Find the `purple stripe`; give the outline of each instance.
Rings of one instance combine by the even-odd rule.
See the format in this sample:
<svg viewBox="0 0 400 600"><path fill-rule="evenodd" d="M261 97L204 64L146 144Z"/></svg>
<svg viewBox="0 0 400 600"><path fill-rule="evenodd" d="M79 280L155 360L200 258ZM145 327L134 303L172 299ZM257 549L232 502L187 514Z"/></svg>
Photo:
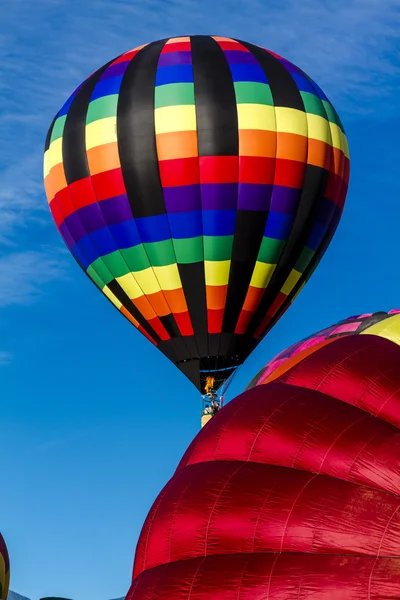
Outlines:
<svg viewBox="0 0 400 600"><path fill-rule="evenodd" d="M293 214L296 212L300 199L302 191L300 189L281 186L274 186L272 193L271 202L271 211L276 212L288 214Z"/></svg>
<svg viewBox="0 0 400 600"><path fill-rule="evenodd" d="M238 194L238 183L222 183L220 184L201 184L202 210L226 210L228 209L233 210L237 208Z"/></svg>
<svg viewBox="0 0 400 600"><path fill-rule="evenodd" d="M101 75L100 80L107 79L111 77L123 75L125 72L129 63L129 61L125 61L127 62L123 62L112 65Z"/></svg>
<svg viewBox="0 0 400 600"><path fill-rule="evenodd" d="M262 184L240 183L239 188L238 209L254 211L268 211L270 207L271 197L273 186L270 184Z"/></svg>
<svg viewBox="0 0 400 600"><path fill-rule="evenodd" d="M102 201L98 203L107 226L115 225L132 219L133 216L127 195L116 196Z"/></svg>
<svg viewBox="0 0 400 600"><path fill-rule="evenodd" d="M324 198L318 210L316 220L325 226L328 227L337 207L337 205L331 200L327 198Z"/></svg>
<svg viewBox="0 0 400 600"><path fill-rule="evenodd" d="M190 51L178 51L176 52L170 52L163 54L161 54L159 59L158 66L159 67L171 66L175 65L184 64L189 65L187 64L192 64L192 56Z"/></svg>
<svg viewBox="0 0 400 600"><path fill-rule="evenodd" d="M166 207L167 213L187 212L201 209L201 201L200 188L198 184L192 185L168 187L163 188L164 199Z"/></svg>
<svg viewBox="0 0 400 600"><path fill-rule="evenodd" d="M71 250L75 243L75 241L71 235L65 223L62 223L59 228L60 233L63 239L69 250Z"/></svg>
<svg viewBox="0 0 400 600"><path fill-rule="evenodd" d="M70 236L74 239L75 242L79 241L83 237L88 233L85 229L81 222L77 212L75 212L68 216L63 223L68 231ZM92 228L91 231L96 230Z"/></svg>
<svg viewBox="0 0 400 600"><path fill-rule="evenodd" d="M227 60L229 64L254 64L258 65L259 64L257 60L251 52L247 52L234 50L225 50L224 53Z"/></svg>

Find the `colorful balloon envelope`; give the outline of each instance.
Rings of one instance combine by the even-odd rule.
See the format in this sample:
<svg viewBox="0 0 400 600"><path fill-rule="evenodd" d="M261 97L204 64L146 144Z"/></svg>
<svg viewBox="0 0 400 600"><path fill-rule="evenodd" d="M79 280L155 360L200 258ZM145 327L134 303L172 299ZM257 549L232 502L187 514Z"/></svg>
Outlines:
<svg viewBox="0 0 400 600"><path fill-rule="evenodd" d="M0 532L0 600L6 600L8 595L10 576L10 565L8 551L4 539Z"/></svg>
<svg viewBox="0 0 400 600"><path fill-rule="evenodd" d="M252 44L223 37L195 36L160 40L125 53L96 71L77 89L58 112L47 134L44 164L45 187L52 214L63 239L80 266L117 309L191 380L202 393L212 388L216 390L248 356L296 296L321 259L338 225L345 199L349 175L349 158L346 137L337 113L320 88L301 70L280 56Z"/></svg>
<svg viewBox="0 0 400 600"><path fill-rule="evenodd" d="M292 345L280 353L261 369L248 385L246 389L259 385L265 384L278 378L308 356L324 346L331 343L339 338L350 335L374 335L388 339L400 345L400 309L393 309L388 312L382 311L349 317L316 333L315 333Z"/></svg>
<svg viewBox="0 0 400 600"><path fill-rule="evenodd" d="M273 381L249 389L222 408L193 440L172 477L156 499L146 519L137 545L131 587L126 600L214 600L398 600L400 587L400 346L391 336L374 335L372 328L364 335L343 335L317 349ZM382 324L398 318L393 316L376 325Z"/></svg>

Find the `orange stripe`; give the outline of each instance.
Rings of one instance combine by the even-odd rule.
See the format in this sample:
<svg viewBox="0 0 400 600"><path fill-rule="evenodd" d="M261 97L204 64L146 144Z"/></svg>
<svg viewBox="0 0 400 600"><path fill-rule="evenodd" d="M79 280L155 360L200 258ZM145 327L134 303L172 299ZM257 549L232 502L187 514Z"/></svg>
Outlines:
<svg viewBox="0 0 400 600"><path fill-rule="evenodd" d="M106 144L92 148L87 151L88 164L91 175L92 175L119 168L120 166L120 162L117 142L111 142L113 143Z"/></svg>
<svg viewBox="0 0 400 600"><path fill-rule="evenodd" d="M228 285L221 286L206 286L206 294L207 308L211 310L219 310L225 308L227 291L228 289Z"/></svg>
<svg viewBox="0 0 400 600"><path fill-rule="evenodd" d="M276 157L277 147L277 136L276 132L256 130L239 130L239 154L242 156L249 156Z"/></svg>
<svg viewBox="0 0 400 600"><path fill-rule="evenodd" d="M146 320L154 319L156 316L155 312L146 296L142 296L132 300L133 303L142 315Z"/></svg>
<svg viewBox="0 0 400 600"><path fill-rule="evenodd" d="M171 314L171 311L166 301L163 291L160 291L153 294L145 295L153 308L155 312L158 316L165 316Z"/></svg>
<svg viewBox="0 0 400 600"><path fill-rule="evenodd" d="M324 142L310 138L308 141L308 154L307 161L309 164L329 170L331 164L332 152L332 147Z"/></svg>
<svg viewBox="0 0 400 600"><path fill-rule="evenodd" d="M163 293L172 313L183 313L188 311L188 309L184 293L182 288L172 290L164 290Z"/></svg>
<svg viewBox="0 0 400 600"><path fill-rule="evenodd" d="M181 158L190 158L198 156L197 133L196 131L185 131L181 132L177 132L165 133L156 135L156 142L158 158L158 161Z"/></svg>
<svg viewBox="0 0 400 600"><path fill-rule="evenodd" d="M304 163L307 162L307 138L304 136L291 133L283 133L277 132L277 150L276 157L278 158L299 161Z"/></svg>
<svg viewBox="0 0 400 600"><path fill-rule="evenodd" d="M50 172L46 178L45 186L46 192L47 197L49 202L53 199L58 192L67 187L67 184L64 171L63 163L59 163L59 164L53 167Z"/></svg>
<svg viewBox="0 0 400 600"><path fill-rule="evenodd" d="M243 306L243 310L248 311L255 311L265 291L265 288L260 288L249 286Z"/></svg>

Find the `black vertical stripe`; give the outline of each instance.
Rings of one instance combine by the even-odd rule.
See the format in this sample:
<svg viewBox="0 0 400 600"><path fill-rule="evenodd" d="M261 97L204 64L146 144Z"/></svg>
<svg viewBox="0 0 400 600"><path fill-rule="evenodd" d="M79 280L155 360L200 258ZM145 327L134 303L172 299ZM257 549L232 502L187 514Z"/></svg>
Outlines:
<svg viewBox="0 0 400 600"><path fill-rule="evenodd" d="M166 212L160 177L156 144L154 102L156 73L160 54L166 40L161 40L144 47L132 60L126 70L121 85L117 110L117 133L119 154L124 181L133 216L137 218L156 216Z"/></svg>
<svg viewBox="0 0 400 600"><path fill-rule="evenodd" d="M249 287L263 237L268 215L268 210L260 211L238 210L236 224L226 305L223 327L223 331L234 331ZM300 93L294 80L284 66L267 51L252 45L241 42L253 55L262 69L271 88L275 106L283 106L298 109L304 111L304 105Z"/></svg>
<svg viewBox="0 0 400 600"><path fill-rule="evenodd" d="M161 40L144 47L138 52L128 65L122 80L118 101L117 112L117 135L119 155L123 177L128 199L134 218L143 218L161 215L166 213L164 198L160 177L156 145L154 104L155 92L155 83L159 57L166 40ZM171 315L159 318L171 338L178 340L180 333L175 320ZM181 345L178 341L171 345L175 346L174 359L178 360L181 356Z"/></svg>
<svg viewBox="0 0 400 600"><path fill-rule="evenodd" d="M219 45L215 40L207 36L192 36L191 40L198 144L199 157L206 156L238 156L238 122L235 93L230 69L224 54ZM188 304L193 324L199 344L200 356L205 357L211 354L218 354L218 344L214 343L208 347L206 296L204 266L202 262L191 265L185 265L182 277L186 296L186 289L190 289L189 300Z"/></svg>
<svg viewBox="0 0 400 600"><path fill-rule="evenodd" d="M305 174L302 192L293 225L273 275L248 329L248 335L253 335L284 284L293 268L300 253L305 245L316 219L318 209L324 196L328 178L328 172L324 169L308 164L305 169ZM304 104L299 90L296 83L289 72L281 62L267 51L246 42L241 42L255 56L265 73L271 89L274 105L305 111Z"/></svg>
<svg viewBox="0 0 400 600"><path fill-rule="evenodd" d="M102 74L113 61L111 61L102 67L86 80L77 93L68 111L63 132L62 145L63 164L67 183L69 185L79 180L86 178L90 176L86 151L86 120L88 108L93 91Z"/></svg>
<svg viewBox="0 0 400 600"><path fill-rule="evenodd" d="M219 45L215 40L207 36L191 36L191 43L193 63L194 82L199 156L238 156L238 122L235 92L230 69L224 54Z"/></svg>
<svg viewBox="0 0 400 600"><path fill-rule="evenodd" d="M270 86L275 106L291 108L304 111L304 104L300 92L296 83L290 73L280 61L266 50L250 43L239 40L237 40L254 55L265 73Z"/></svg>

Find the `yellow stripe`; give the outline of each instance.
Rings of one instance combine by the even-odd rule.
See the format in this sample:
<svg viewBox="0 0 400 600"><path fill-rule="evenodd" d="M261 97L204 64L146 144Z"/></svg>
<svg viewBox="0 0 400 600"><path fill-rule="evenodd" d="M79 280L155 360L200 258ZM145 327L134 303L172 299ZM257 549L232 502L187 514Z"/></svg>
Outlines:
<svg viewBox="0 0 400 600"><path fill-rule="evenodd" d="M276 265L257 261L255 265L253 273L250 284L253 287L264 289L266 288L269 282L276 267Z"/></svg>
<svg viewBox="0 0 400 600"><path fill-rule="evenodd" d="M105 286L102 290L102 291L107 298L108 298L119 310L122 305L122 304L108 287L109 286Z"/></svg>
<svg viewBox="0 0 400 600"><path fill-rule="evenodd" d="M156 134L169 133L181 131L196 131L196 117L195 106L189 105L179 105L177 106L169 106L155 109L155 130Z"/></svg>
<svg viewBox="0 0 400 600"><path fill-rule="evenodd" d="M141 289L144 294L147 295L153 294L161 291L160 286L153 270L151 267L150 267L140 271L132 273Z"/></svg>
<svg viewBox="0 0 400 600"><path fill-rule="evenodd" d="M95 147L117 141L117 130L116 117L114 116L91 122L86 127L86 149L88 150Z"/></svg>
<svg viewBox="0 0 400 600"><path fill-rule="evenodd" d="M117 278L116 279L130 299L135 299L144 295L142 290L136 280L133 273L129 273Z"/></svg>
<svg viewBox="0 0 400 600"><path fill-rule="evenodd" d="M177 289L182 288L182 286L177 264L170 264L172 265L160 266L154 266L153 270L161 288L161 290L173 290Z"/></svg>
<svg viewBox="0 0 400 600"><path fill-rule="evenodd" d="M307 137L308 133L307 116L305 112L295 109L284 107L275 107L276 119L276 127L278 132L283 133L290 133L300 135Z"/></svg>
<svg viewBox="0 0 400 600"><path fill-rule="evenodd" d="M238 121L238 125L239 129L248 130L255 130L276 131L276 127L275 110L273 106L262 105L258 104L249 104L245 103L237 105Z"/></svg>
<svg viewBox="0 0 400 600"><path fill-rule="evenodd" d="M58 139L52 142L49 147L45 154L45 162L44 166L45 172L45 176L50 172L51 168L63 162L62 149L62 138L58 138Z"/></svg>
<svg viewBox="0 0 400 600"><path fill-rule="evenodd" d="M308 128L308 137L317 140L321 141L333 146L338 147L334 142L334 136L335 134L333 126L338 129L336 125L330 124L328 120L318 115L311 114L307 114Z"/></svg>
<svg viewBox="0 0 400 600"><path fill-rule="evenodd" d="M289 295L299 280L302 275L303 274L293 268L287 279L285 283L281 289L281 292L286 295Z"/></svg>
<svg viewBox="0 0 400 600"><path fill-rule="evenodd" d="M400 345L400 315L397 314L375 324L365 330L361 332L361 334L376 335L387 339L393 342L398 345Z"/></svg>
<svg viewBox="0 0 400 600"><path fill-rule="evenodd" d="M231 262L229 259L224 261L204 261L205 277L206 285L215 286L228 285L230 266Z"/></svg>

